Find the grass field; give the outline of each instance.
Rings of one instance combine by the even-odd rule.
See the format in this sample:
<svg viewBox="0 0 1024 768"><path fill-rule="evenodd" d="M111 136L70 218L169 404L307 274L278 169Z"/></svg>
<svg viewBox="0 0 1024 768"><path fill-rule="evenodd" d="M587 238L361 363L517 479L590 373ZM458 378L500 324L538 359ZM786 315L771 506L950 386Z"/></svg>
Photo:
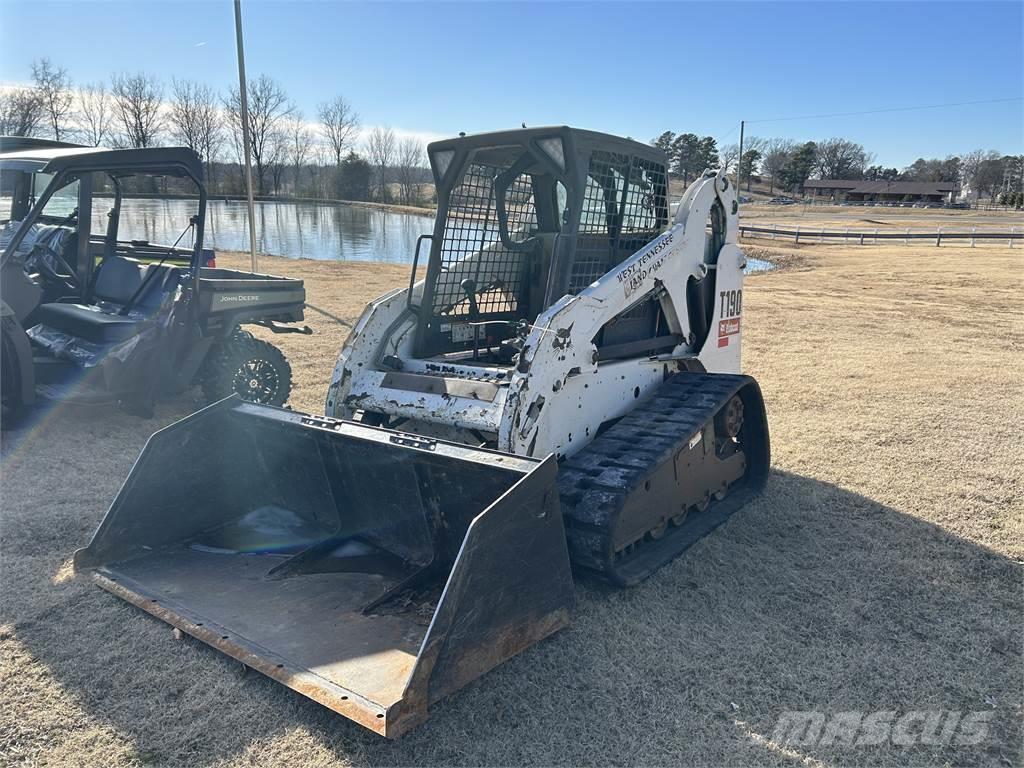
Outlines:
<svg viewBox="0 0 1024 768"><path fill-rule="evenodd" d="M1024 439L1024 328L1020 313L1024 248L806 247L797 250L750 248L750 255L779 259L786 268L749 278L746 291L744 367L763 387L772 430L773 473L762 497L639 588L617 593L582 582L572 625L436 706L429 723L399 742L387 742L193 640L175 640L169 627L71 574L67 558L87 542L149 433L197 406L190 398L162 405L148 422L109 408L56 408L26 429L4 435L0 509L0 765L386 766L411 765L1021 765L1024 589ZM774 725L786 710L992 712L988 738L975 746L787 746L772 742ZM306 278L310 302L351 321L369 298L408 279L405 267L266 259L261 268ZM278 336L296 371L295 407L318 412L345 328L311 312L317 336ZM221 264L245 263L241 258L221 255Z"/></svg>
<svg viewBox="0 0 1024 768"><path fill-rule="evenodd" d="M918 232L934 232L940 228L945 232L970 232L973 228L980 232L1011 232L1014 227L1019 233L1024 227L1024 215L1019 211L992 210L922 209L895 207L833 206L807 206L797 204L788 206L758 205L746 205L741 208L741 222L750 225L777 225L785 230L800 226L812 236L815 229L825 228L842 230L848 227L852 231L903 232L908 229Z"/></svg>

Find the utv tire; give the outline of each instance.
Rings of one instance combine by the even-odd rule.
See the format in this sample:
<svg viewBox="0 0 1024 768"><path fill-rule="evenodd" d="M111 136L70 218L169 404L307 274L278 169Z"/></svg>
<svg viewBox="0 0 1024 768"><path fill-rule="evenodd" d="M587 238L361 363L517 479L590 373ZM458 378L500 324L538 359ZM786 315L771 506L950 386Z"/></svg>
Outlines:
<svg viewBox="0 0 1024 768"><path fill-rule="evenodd" d="M30 408L22 400L22 372L16 344L9 334L5 322L5 327L0 338L0 430L6 431L20 427L25 420Z"/></svg>
<svg viewBox="0 0 1024 768"><path fill-rule="evenodd" d="M212 402L237 394L247 401L283 407L290 393L292 381L291 367L282 352L270 343L238 334L214 346L205 363L201 384L204 395Z"/></svg>

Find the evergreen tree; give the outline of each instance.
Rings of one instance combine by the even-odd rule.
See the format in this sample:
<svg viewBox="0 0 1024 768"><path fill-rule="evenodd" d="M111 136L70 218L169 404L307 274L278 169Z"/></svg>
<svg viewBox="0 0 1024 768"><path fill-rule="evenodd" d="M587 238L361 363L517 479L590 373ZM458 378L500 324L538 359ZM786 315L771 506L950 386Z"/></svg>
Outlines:
<svg viewBox="0 0 1024 768"><path fill-rule="evenodd" d="M336 196L340 199L347 200L364 201L370 199L370 185L371 171L370 164L363 158L351 150L338 167L336 181Z"/></svg>

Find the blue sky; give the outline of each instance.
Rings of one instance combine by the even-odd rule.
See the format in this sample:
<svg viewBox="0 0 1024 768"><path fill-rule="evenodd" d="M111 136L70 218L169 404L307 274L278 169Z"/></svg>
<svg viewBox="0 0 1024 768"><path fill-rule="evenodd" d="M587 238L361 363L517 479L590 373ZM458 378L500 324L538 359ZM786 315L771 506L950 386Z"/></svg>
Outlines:
<svg viewBox="0 0 1024 768"><path fill-rule="evenodd" d="M322 3L243 0L248 74L267 73L279 80L309 117L320 100L342 92L369 126L384 124L430 136L561 122L647 140L665 129L715 135L723 144L736 141L739 121L1024 96L1024 4L971 2L667 3ZM224 89L236 81L231 0L200 2L31 2L0 2L0 81L27 82L31 59L45 55L67 68L76 82L107 80L112 72L144 70L160 76L199 79ZM996 104L833 118L752 123L747 134L813 139L842 135L863 143L885 165L905 166L916 158L992 148L1009 153L1024 153L1024 113L1021 100Z"/></svg>

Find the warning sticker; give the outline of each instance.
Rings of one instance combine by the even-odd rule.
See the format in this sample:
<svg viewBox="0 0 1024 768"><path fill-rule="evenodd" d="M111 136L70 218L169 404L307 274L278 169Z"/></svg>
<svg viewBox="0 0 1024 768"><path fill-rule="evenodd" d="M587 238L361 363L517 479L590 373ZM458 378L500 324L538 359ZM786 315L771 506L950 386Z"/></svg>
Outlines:
<svg viewBox="0 0 1024 768"><path fill-rule="evenodd" d="M464 323L460 324L452 324L451 329L451 339L453 342L466 341L471 341L474 337L474 327L469 323Z"/></svg>
<svg viewBox="0 0 1024 768"><path fill-rule="evenodd" d="M740 330L740 318L737 317L719 321L718 328L718 347L725 347L729 345L730 337L739 334Z"/></svg>

